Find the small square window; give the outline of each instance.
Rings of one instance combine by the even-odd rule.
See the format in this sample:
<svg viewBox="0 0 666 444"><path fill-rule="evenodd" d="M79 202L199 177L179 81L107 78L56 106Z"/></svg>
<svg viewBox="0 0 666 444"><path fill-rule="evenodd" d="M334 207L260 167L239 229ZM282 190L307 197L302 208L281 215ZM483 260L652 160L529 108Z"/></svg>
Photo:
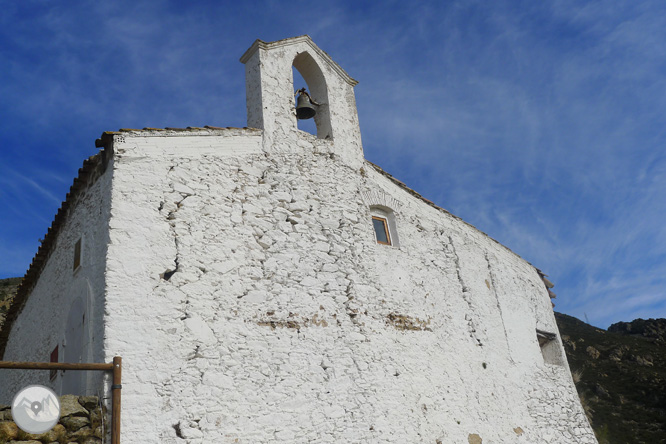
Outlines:
<svg viewBox="0 0 666 444"><path fill-rule="evenodd" d="M81 264L81 239L79 239L76 243L74 249L74 255L73 270L76 270Z"/></svg>
<svg viewBox="0 0 666 444"><path fill-rule="evenodd" d="M381 244L391 245L391 241L388 226L387 220L384 218L373 216L372 219L377 242Z"/></svg>
<svg viewBox="0 0 666 444"><path fill-rule="evenodd" d="M56 345L56 346L53 350L50 355L50 361L51 363L55 363L59 362L58 357L58 345ZM57 370L52 369L51 371L50 369L50 380L52 381L56 378L57 374Z"/></svg>
<svg viewBox="0 0 666 444"><path fill-rule="evenodd" d="M540 346L544 362L551 365L563 365L563 362L560 343L557 340L557 334L540 330L536 330L539 346Z"/></svg>

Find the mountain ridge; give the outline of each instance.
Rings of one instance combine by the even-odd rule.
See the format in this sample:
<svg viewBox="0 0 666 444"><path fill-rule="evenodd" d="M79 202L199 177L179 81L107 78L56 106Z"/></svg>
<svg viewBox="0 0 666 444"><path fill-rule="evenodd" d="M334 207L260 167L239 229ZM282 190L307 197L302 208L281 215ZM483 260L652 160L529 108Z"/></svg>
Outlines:
<svg viewBox="0 0 666 444"><path fill-rule="evenodd" d="M7 312L9 308L20 283L22 280L22 278L8 278L4 279L0 279L0 330L1 330L5 320Z"/></svg>
<svg viewBox="0 0 666 444"><path fill-rule="evenodd" d="M600 444L643 444L666 443L666 344L663 333L666 328L666 319L637 320L613 324L608 331L589 325L573 317L559 313L555 314L568 361L580 399Z"/></svg>

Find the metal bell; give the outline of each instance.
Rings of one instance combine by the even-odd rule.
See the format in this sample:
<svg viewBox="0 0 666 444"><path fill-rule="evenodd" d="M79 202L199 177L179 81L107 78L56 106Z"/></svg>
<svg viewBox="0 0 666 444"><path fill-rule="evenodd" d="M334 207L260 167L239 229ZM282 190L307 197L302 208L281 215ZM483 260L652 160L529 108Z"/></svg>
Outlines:
<svg viewBox="0 0 666 444"><path fill-rule="evenodd" d="M316 110L314 106L308 93L303 89L298 91L299 94L297 98L296 111L297 118L302 120L309 119L315 116Z"/></svg>

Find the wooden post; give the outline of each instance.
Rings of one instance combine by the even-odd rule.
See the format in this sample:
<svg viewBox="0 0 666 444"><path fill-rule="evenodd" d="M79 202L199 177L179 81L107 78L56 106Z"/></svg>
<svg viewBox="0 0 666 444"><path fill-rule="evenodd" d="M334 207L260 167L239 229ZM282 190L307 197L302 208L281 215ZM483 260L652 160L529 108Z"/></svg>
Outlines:
<svg viewBox="0 0 666 444"><path fill-rule="evenodd" d="M122 362L122 358L118 356L113 358L113 376L111 390L112 388L112 413L111 436L112 444L120 444L120 423L121 401L121 391L122 387L121 382Z"/></svg>

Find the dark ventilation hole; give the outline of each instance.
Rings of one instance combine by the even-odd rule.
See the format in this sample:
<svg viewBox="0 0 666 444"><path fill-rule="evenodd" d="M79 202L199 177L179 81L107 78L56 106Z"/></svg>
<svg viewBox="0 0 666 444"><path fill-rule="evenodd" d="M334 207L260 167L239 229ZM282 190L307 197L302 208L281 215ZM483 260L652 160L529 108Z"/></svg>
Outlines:
<svg viewBox="0 0 666 444"><path fill-rule="evenodd" d="M162 272L161 276L163 279L168 281L179 269L179 266L178 259L175 259L174 261L176 266L175 269L171 270L166 270L163 274Z"/></svg>
<svg viewBox="0 0 666 444"><path fill-rule="evenodd" d="M171 426L174 428L177 437L182 438L180 439L185 439L185 438L182 434L181 428L180 426L180 422Z"/></svg>
<svg viewBox="0 0 666 444"><path fill-rule="evenodd" d="M177 270L173 269L175 270L169 270L165 271L162 275L163 279L168 281L176 272Z"/></svg>

